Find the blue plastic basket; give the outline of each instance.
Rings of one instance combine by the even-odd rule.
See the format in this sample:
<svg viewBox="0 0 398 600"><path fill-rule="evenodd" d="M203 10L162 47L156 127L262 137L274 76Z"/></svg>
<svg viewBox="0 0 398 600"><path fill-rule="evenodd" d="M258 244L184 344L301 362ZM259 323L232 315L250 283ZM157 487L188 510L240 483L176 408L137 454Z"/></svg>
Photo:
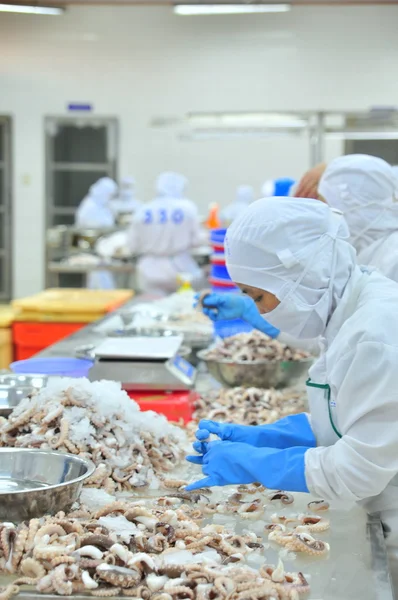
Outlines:
<svg viewBox="0 0 398 600"><path fill-rule="evenodd" d="M211 274L210 272L211 277L228 281L231 281L227 268L225 265L221 265L213 264L211 266Z"/></svg>
<svg viewBox="0 0 398 600"><path fill-rule="evenodd" d="M54 357L52 358L35 358L13 362L10 365L11 370L17 374L33 374L53 376L82 377L86 377L94 362L88 360L65 357Z"/></svg>
<svg viewBox="0 0 398 600"><path fill-rule="evenodd" d="M218 321L214 323L214 330L216 335L222 338L230 337L238 334L243 333L251 332L253 329L253 327L245 321L237 319L233 320Z"/></svg>

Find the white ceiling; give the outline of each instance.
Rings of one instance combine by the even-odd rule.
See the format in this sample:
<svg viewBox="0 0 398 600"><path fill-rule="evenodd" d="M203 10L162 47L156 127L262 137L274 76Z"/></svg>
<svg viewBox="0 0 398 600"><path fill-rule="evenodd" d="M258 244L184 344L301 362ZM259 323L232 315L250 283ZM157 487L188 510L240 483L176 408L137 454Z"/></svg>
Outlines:
<svg viewBox="0 0 398 600"><path fill-rule="evenodd" d="M145 5L149 6L158 5L172 5L176 3L190 3L195 4L202 3L206 4L233 3L244 3L237 0L144 0L48 0L44 2L43 0L3 0L3 3L12 4L28 4L33 5L37 4L56 5L62 5L64 6L69 4L82 5ZM398 0L290 0L291 5L324 5L335 6L362 5L398 5ZM269 3L286 3L287 0L265 0L262 2L258 2L266 4Z"/></svg>

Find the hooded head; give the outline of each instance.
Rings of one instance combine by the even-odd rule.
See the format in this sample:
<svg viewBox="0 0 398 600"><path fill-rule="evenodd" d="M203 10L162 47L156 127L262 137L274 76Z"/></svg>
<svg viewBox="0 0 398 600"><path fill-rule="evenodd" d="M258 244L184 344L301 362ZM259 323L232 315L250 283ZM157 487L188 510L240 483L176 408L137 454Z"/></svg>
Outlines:
<svg viewBox="0 0 398 600"><path fill-rule="evenodd" d="M251 204L255 199L253 186L252 187L248 185L242 185L237 188L236 195L236 202L247 205Z"/></svg>
<svg viewBox="0 0 398 600"><path fill-rule="evenodd" d="M182 175L177 173L171 172L163 172L158 178L156 184L156 190L159 197L169 198L176 199L180 199L184 197L185 190L188 182L186 178Z"/></svg>
<svg viewBox="0 0 398 600"><path fill-rule="evenodd" d="M325 205L315 200L283 197L260 200L250 205L228 230L225 243L227 267L231 278L243 288L248 286L269 292L279 300L279 305L265 315L266 320L284 332L300 338L314 338L323 334L328 322L342 295L350 277L356 266L355 250L348 242L349 232L344 218Z"/></svg>
<svg viewBox="0 0 398 600"><path fill-rule="evenodd" d="M118 187L115 181L108 177L103 177L91 186L89 192L89 196L100 206L104 206L114 197L117 192Z"/></svg>
<svg viewBox="0 0 398 600"><path fill-rule="evenodd" d="M294 185L296 183L294 179L288 178L278 178L280 179L269 180L265 181L262 187L262 197L266 198L273 197L285 197L289 196L289 192Z"/></svg>
<svg viewBox="0 0 398 600"><path fill-rule="evenodd" d="M376 157L360 154L344 156L333 160L327 168L320 181L318 188L318 193L332 208L336 208L343 213L350 230L351 242L359 252L376 240L398 229L398 206L396 202L398 190L398 181L393 169L386 161Z"/></svg>
<svg viewBox="0 0 398 600"><path fill-rule="evenodd" d="M119 198L123 200L130 200L134 198L135 192L136 183L133 177L126 176L121 179L119 187Z"/></svg>

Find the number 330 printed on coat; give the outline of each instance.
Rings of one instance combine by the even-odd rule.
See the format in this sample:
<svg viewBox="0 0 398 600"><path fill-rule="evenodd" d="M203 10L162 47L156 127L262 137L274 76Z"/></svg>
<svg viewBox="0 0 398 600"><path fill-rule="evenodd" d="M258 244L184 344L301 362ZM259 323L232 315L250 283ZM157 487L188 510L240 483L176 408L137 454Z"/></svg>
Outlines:
<svg viewBox="0 0 398 600"><path fill-rule="evenodd" d="M145 210L143 222L145 225L154 224L166 224L169 222L176 224L181 224L184 220L184 212L180 209L176 209L170 212L166 209L162 209L155 211L149 210Z"/></svg>

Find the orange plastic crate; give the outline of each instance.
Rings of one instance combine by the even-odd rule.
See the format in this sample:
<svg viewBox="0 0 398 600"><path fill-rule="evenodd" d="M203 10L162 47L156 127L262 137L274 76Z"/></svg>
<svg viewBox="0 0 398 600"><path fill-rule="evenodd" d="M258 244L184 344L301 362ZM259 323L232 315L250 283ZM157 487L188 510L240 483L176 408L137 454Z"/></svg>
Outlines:
<svg viewBox="0 0 398 600"><path fill-rule="evenodd" d="M43 350L49 346L85 327L87 323L53 323L31 322L13 322L13 340L15 348L15 360L23 360L31 357Z"/></svg>

